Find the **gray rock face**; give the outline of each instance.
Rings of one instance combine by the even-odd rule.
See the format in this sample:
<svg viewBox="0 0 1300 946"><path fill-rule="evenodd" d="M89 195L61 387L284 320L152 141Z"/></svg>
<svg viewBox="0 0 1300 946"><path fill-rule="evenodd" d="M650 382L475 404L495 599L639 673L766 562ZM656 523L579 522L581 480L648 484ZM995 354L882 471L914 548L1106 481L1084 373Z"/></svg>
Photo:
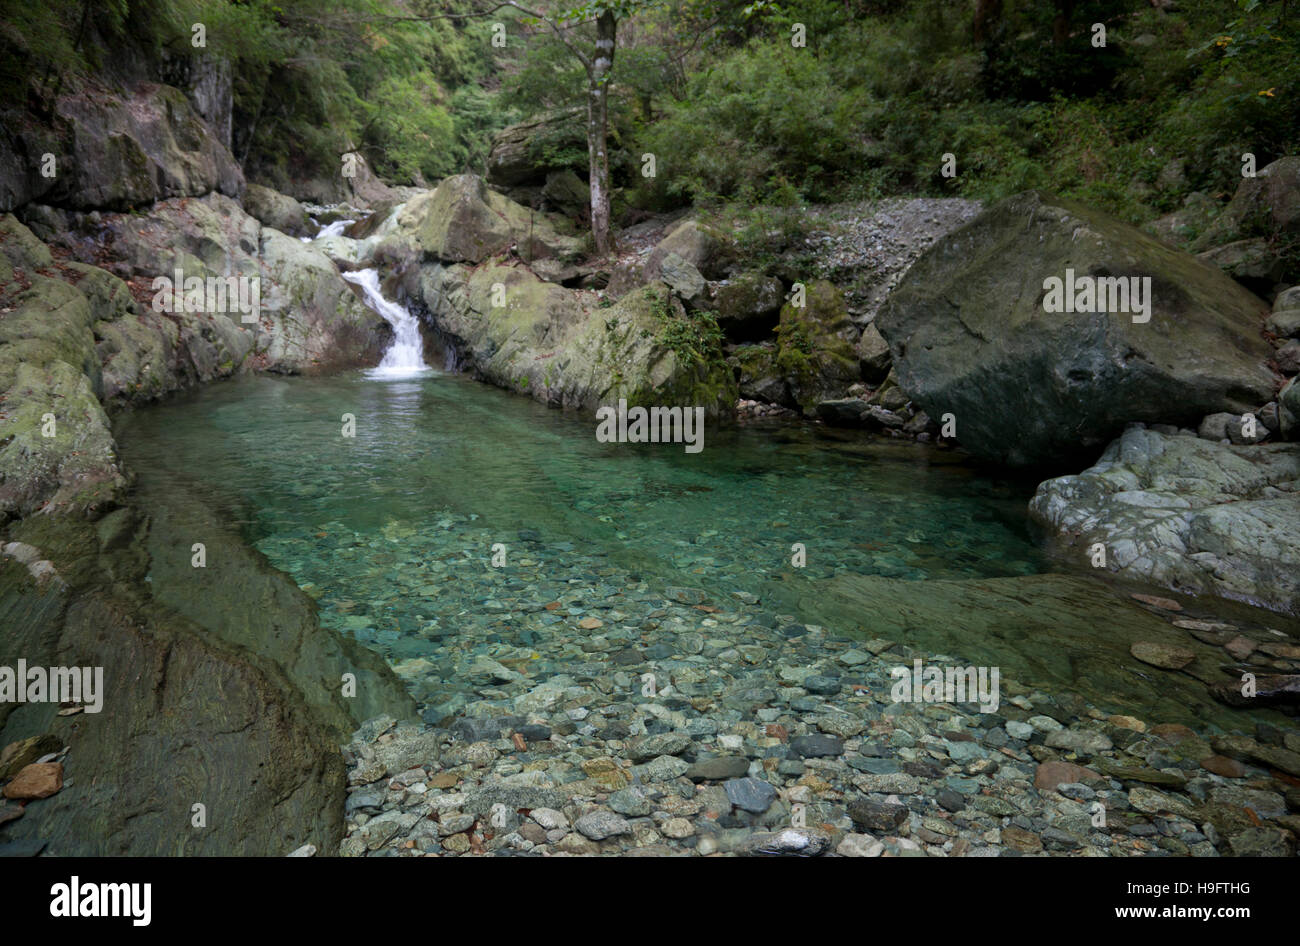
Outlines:
<svg viewBox="0 0 1300 946"><path fill-rule="evenodd" d="M1290 440L1300 440L1300 384L1297 384L1297 379L1291 379L1278 395L1278 415L1281 433L1285 437Z"/></svg>
<svg viewBox="0 0 1300 946"><path fill-rule="evenodd" d="M247 336L242 353L254 352L260 367L296 374L377 361L388 335L385 320L364 305L321 249L261 224L234 201L215 193L199 200L159 202L147 216L104 214L99 236L111 242L112 269L124 276L169 277L180 267L185 277L240 276L260 279L260 317L256 323L245 323L240 314L196 313L216 323L222 338L230 334L216 320L223 317L237 334ZM217 355L211 367L216 377L243 369L243 355L235 359ZM208 381L206 360L193 358L195 381ZM191 349L203 349L202 339L212 334L197 328Z"/></svg>
<svg viewBox="0 0 1300 946"><path fill-rule="evenodd" d="M559 233L554 221L542 214L535 213L488 188L482 178L470 173L446 178L433 190L420 193L406 202L396 221L395 241L411 243L429 259L450 263L480 263L492 256L510 250L526 261L550 258L569 260L578 256L582 245L579 237Z"/></svg>
<svg viewBox="0 0 1300 946"><path fill-rule="evenodd" d="M299 236L306 235L309 222L307 213L303 206L293 198L267 187L250 183L246 188L243 199L243 206L248 213L263 224L291 236Z"/></svg>
<svg viewBox="0 0 1300 946"><path fill-rule="evenodd" d="M91 97L85 93L62 96L56 106L60 131L37 130L26 136L0 135L0 212L34 200L71 208L125 210L173 197L199 196L215 190L237 198L244 188L243 173L226 146L217 140L181 90L165 85L143 83L117 94L103 92ZM57 174L51 178L40 174L43 153L58 155Z"/></svg>
<svg viewBox="0 0 1300 946"><path fill-rule="evenodd" d="M108 268L68 261L55 268L49 249L11 215L0 216L0 286L12 287L4 305L12 310L0 326L0 394L19 385L24 392L0 427L0 459L6 474L0 486L0 514L27 515L46 502L89 510L100 507L123 485L104 408L150 401L178 389L258 368L297 373L377 361L388 334L384 319L364 306L320 250L259 223L227 196L213 193L203 198L159 201L148 215L107 213L82 218L95 231L88 241L75 230L57 235L63 248ZM155 311L154 277L173 279L179 267L183 279L241 278L260 287L256 320L246 322L232 298L211 312L206 296L198 307L172 304L171 311ZM43 436L41 418L50 411L56 415L56 437ZM153 298L137 301L125 279L136 279Z"/></svg>
<svg viewBox="0 0 1300 946"><path fill-rule="evenodd" d="M1106 547L1106 568L1125 577L1196 593L1210 593L1249 601L1278 610L1294 611L1300 598L1300 447L1286 444L1238 446L1132 427L1108 447L1097 464L1079 475L1056 478L1041 484L1030 505L1030 517L1045 529L1058 549L1081 563L1089 560L1095 543Z"/></svg>
<svg viewBox="0 0 1300 946"><path fill-rule="evenodd" d="M1006 200L936 244L915 263L875 320L889 344L900 388L932 417L955 414L958 440L978 456L1014 466L1063 465L1102 446L1132 421L1192 424L1216 410L1243 413L1270 399L1275 379L1264 364L1271 353L1260 332L1265 312L1260 302L1216 269L1100 212L1077 203L1030 192ZM1068 268L1077 276L1150 278L1150 321L1135 323L1130 313L1046 312L1044 280L1065 277Z"/></svg>
<svg viewBox="0 0 1300 946"><path fill-rule="evenodd" d="M585 160L581 159L571 164L556 161L548 156L563 151L585 155L586 143L582 116L579 112L561 110L507 127L494 138L487 161L487 180L495 186L542 185L549 172L565 170L585 170Z"/></svg>
<svg viewBox="0 0 1300 946"><path fill-rule="evenodd" d="M616 405L621 397L636 404L704 407L708 416L728 415L734 410L737 391L731 371L721 359L704 362L673 344L670 332L675 325L687 326L690 316L664 286L633 291L608 308L596 308L591 294L542 281L527 268L492 259L481 266L426 264L420 267L412 294L423 302L433 322L455 352L461 367L496 385L555 405L592 411L602 405Z"/></svg>
<svg viewBox="0 0 1300 946"><path fill-rule="evenodd" d="M587 183L570 169L548 173L542 191L547 207L557 212L572 216L580 216L589 211L590 191Z"/></svg>
<svg viewBox="0 0 1300 946"><path fill-rule="evenodd" d="M756 340L768 337L776 325L783 300L783 286L779 279L752 272L740 275L717 288L715 295L718 324L730 340Z"/></svg>

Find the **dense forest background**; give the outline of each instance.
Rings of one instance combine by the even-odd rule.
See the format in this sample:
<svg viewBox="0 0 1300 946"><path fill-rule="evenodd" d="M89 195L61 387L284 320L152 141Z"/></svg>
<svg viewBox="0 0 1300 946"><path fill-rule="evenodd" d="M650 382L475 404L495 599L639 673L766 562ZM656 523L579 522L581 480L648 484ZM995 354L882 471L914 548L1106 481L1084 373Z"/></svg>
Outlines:
<svg viewBox="0 0 1300 946"><path fill-rule="evenodd" d="M1078 197L1137 222L1177 209L1192 191L1226 196L1239 184L1242 153L1253 152L1259 165L1300 149L1300 11L1279 0L621 0L610 96L610 146L615 218L688 204L785 205L913 194L995 198L1036 186ZM288 176L328 173L346 150L360 149L380 175L394 183L425 184L452 173L482 170L494 133L529 116L549 116L548 159L587 174L584 117L587 75L562 40L593 36L600 3L528 7L561 22L559 31L516 8L480 0L0 0L0 102L40 115L57 95L132 75L158 75L184 57L219 57L231 64L234 97L232 149L250 179L274 185ZM955 178L941 174L948 152L958 161ZM641 174L646 153L655 155L655 177ZM193 26L203 23L206 46L193 46ZM1093 45L1097 23L1106 25L1106 46Z"/></svg>

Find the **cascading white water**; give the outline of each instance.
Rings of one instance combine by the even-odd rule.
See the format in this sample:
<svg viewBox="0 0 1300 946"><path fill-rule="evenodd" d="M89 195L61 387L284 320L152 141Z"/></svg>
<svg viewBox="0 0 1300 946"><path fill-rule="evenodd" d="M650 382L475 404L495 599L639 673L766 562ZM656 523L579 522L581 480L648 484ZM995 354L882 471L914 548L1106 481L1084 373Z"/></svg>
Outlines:
<svg viewBox="0 0 1300 946"><path fill-rule="evenodd" d="M321 239L332 236L341 235L346 228L356 221L346 219L344 220L337 220L327 225L320 230L314 239Z"/></svg>
<svg viewBox="0 0 1300 946"><path fill-rule="evenodd" d="M368 373L371 378L403 378L425 373L431 370L424 362L422 343L417 319L403 306L389 301L382 295L379 284L379 274L375 268L342 273L343 278L361 287L367 304L392 326L394 333L393 342L385 353L379 366Z"/></svg>

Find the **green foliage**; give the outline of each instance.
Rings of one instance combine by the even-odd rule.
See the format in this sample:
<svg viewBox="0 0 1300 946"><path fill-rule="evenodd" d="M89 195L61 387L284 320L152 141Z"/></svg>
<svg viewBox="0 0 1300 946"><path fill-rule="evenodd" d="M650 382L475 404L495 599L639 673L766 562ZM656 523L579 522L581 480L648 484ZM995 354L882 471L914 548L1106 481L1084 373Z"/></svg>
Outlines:
<svg viewBox="0 0 1300 946"><path fill-rule="evenodd" d="M751 44L725 58L716 68L694 75L683 101L670 104L663 119L643 129L638 138L645 150L658 155L658 173L654 190L670 198L706 202L718 195L730 197L743 193L757 200L789 204L800 194L814 200L829 197L832 181L852 173L865 159L863 144L852 131L853 117L866 103L862 94L838 88L826 63L802 50L768 42Z"/></svg>
<svg viewBox="0 0 1300 946"><path fill-rule="evenodd" d="M1300 146L1300 6L1281 0L1180 0L1176 12L1158 12L1144 0L1003 0L977 45L973 28L974 0L598 0L545 8L565 20L567 38L590 50L593 17L607 10L619 17L618 46L610 89L610 159L619 208L662 210L688 203L763 207L744 223L742 242L761 253L794 241L804 203L916 193L994 199L1035 186L1078 197L1135 221L1177 209L1192 191L1222 197L1237 186L1242 152L1254 153L1260 166ZM463 16L485 7L475 0L0 0L0 94L7 105L47 115L55 95L99 74L154 75L165 62L217 54L233 63L236 155L252 178L275 182L337 176L340 153L358 147L382 176L397 182L430 182L449 173L482 169L492 134L521 117L562 109L585 115L584 68L549 27L501 8L488 16ZM538 164L587 171L581 118L536 139ZM208 50L190 47L193 22L207 25ZM495 21L508 25L505 49L490 42ZM643 153L656 155L656 177L640 176ZM1092 45L1092 23L1106 23L1107 45ZM957 159L957 177L940 173L949 152ZM796 23L806 30L806 47L790 45Z"/></svg>
<svg viewBox="0 0 1300 946"><path fill-rule="evenodd" d="M172 73L176 60L215 56L230 62L233 80L234 150L250 177L281 183L289 178L337 176L342 153L359 148L382 176L401 182L428 180L482 165L492 135L515 116L512 109L497 107L491 88L494 66L489 23L481 19L421 19L472 11L473 0L41 0L0 0L0 90L6 103L32 102L47 111L57 93L109 70L119 77L155 77ZM206 27L206 47L196 50L190 41L193 23Z"/></svg>
<svg viewBox="0 0 1300 946"><path fill-rule="evenodd" d="M651 310L660 325L659 340L667 348L674 352L683 367L697 365L712 367L724 363L723 347L724 336L717 322L715 313L706 311L686 311L674 305L670 292L666 289L647 289L653 296Z"/></svg>
<svg viewBox="0 0 1300 946"><path fill-rule="evenodd" d="M1068 5L1025 0L1007 0L984 45L972 42L973 3L927 0L855 4L863 15L846 20L841 3L795 0L739 6L700 56L679 94L636 128L632 150L656 153L660 177L640 184L629 195L635 204L655 210L686 203L781 204L916 193L994 199L1036 186L1077 197L1137 222L1176 208L1190 191L1229 192L1236 186L1242 152L1256 153L1260 165L1300 147L1300 10L1284 21L1282 1L1238 0L1225 15L1223 0L1182 0L1177 14L1158 13L1139 0L1078 0L1067 20L1059 15ZM793 22L807 27L807 48L793 48L788 40ZM1106 47L1094 47L1092 23L1107 26ZM946 153L957 158L957 177L941 174Z"/></svg>

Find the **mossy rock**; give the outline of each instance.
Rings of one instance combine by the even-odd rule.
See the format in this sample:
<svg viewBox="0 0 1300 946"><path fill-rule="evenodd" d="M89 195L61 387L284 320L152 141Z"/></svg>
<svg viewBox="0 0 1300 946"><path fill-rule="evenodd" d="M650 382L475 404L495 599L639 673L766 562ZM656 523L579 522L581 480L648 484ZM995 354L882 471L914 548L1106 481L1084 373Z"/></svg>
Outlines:
<svg viewBox="0 0 1300 946"><path fill-rule="evenodd" d="M719 324L727 338L737 341L758 341L770 336L778 323L784 288L779 279L756 271L749 271L739 275L717 288L714 301Z"/></svg>
<svg viewBox="0 0 1300 946"><path fill-rule="evenodd" d="M428 259L449 263L479 263L511 249L526 260L552 257L568 262L581 256L583 244L581 239L561 233L558 225L544 214L535 212L489 189L480 177L470 174L446 178L433 191L418 195L407 202L397 220L398 237L410 240L423 251Z"/></svg>
<svg viewBox="0 0 1300 946"><path fill-rule="evenodd" d="M705 313L689 313L661 287L636 290L608 307L597 306L595 295L544 282L526 268L497 259L478 267L427 264L422 268L415 294L424 300L436 328L462 356L464 365L491 383L554 405L589 410L625 398L633 403L705 407L711 416L734 411L736 389L733 376L717 348L703 343L709 336L711 317Z"/></svg>
<svg viewBox="0 0 1300 946"><path fill-rule="evenodd" d="M962 445L981 458L1014 466L1068 469L1090 459L1132 421L1194 426L1208 413L1253 411L1271 399L1276 380L1265 364L1272 352L1262 335L1265 305L1216 268L1094 208L1038 191L1009 198L934 244L909 270L874 320L889 344L899 385L931 418L953 413ZM1044 303L1046 278L1064 279L1068 268L1078 276L1150 279L1149 320L1140 312L1047 312Z"/></svg>
<svg viewBox="0 0 1300 946"><path fill-rule="evenodd" d="M268 187L251 183L246 186L242 201L245 210L264 225L292 236L307 235L309 224L308 215L303 205L293 198Z"/></svg>
<svg viewBox="0 0 1300 946"><path fill-rule="evenodd" d="M786 377L793 399L802 410L810 411L822 400L841 397L860 376L857 352L842 335L853 331L843 293L828 281L816 281L805 286L804 306L796 306L793 299L782 308L778 328L777 369Z"/></svg>
<svg viewBox="0 0 1300 946"><path fill-rule="evenodd" d="M740 256L736 242L732 237L715 227L697 220L687 220L677 226L662 239L651 252L645 265L646 279L658 278L660 268L665 258L674 253L693 266L707 279L714 280L725 278L727 274L738 267Z"/></svg>
<svg viewBox="0 0 1300 946"><path fill-rule="evenodd" d="M798 407L790 392L789 385L786 378L777 366L777 352L774 344L760 345L746 345L737 347L728 360L736 377L740 397L774 404L793 409Z"/></svg>

